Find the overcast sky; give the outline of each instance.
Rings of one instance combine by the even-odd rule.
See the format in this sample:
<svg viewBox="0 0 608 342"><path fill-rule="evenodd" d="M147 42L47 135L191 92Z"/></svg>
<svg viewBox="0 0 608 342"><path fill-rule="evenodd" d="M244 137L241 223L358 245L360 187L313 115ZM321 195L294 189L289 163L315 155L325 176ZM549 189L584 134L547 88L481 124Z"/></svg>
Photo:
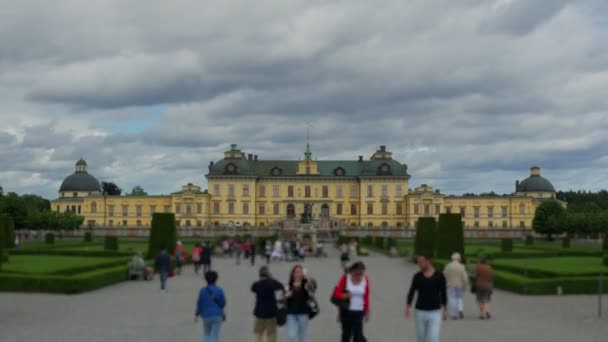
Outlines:
<svg viewBox="0 0 608 342"><path fill-rule="evenodd" d="M210 161L219 159L232 142L263 159L299 159L306 145L306 122L312 122L311 143L314 158L355 160L359 154L368 158L379 145L386 145L396 159L409 166L410 188L426 182L448 194L489 191L512 192L515 180L528 177L530 166L537 165L557 189L608 189L608 3L604 0L395 0L293 1L103 0L0 1L0 183L6 191L30 192L54 199L62 179L73 172L75 160L85 157L91 174L129 190L138 183L151 194L170 193L189 181L206 187L205 175Z"/></svg>

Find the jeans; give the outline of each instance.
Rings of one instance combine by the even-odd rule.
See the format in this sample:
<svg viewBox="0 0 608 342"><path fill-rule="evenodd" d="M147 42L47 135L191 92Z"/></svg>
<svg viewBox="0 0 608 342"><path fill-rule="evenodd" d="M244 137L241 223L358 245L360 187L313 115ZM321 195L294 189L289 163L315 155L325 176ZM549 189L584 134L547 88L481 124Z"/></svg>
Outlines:
<svg viewBox="0 0 608 342"><path fill-rule="evenodd" d="M161 291L166 289L166 285L168 277L168 272L166 271L161 271L160 274Z"/></svg>
<svg viewBox="0 0 608 342"><path fill-rule="evenodd" d="M211 263L210 260L208 264L207 262L202 263L203 273L203 275L210 271L211 271Z"/></svg>
<svg viewBox="0 0 608 342"><path fill-rule="evenodd" d="M220 330L222 323L222 317L211 317L203 320L203 342L219 342Z"/></svg>
<svg viewBox="0 0 608 342"><path fill-rule="evenodd" d="M340 312L340 317L342 328L341 342L351 342L351 338L353 342L362 342L366 341L366 340L363 334L363 325L364 311L353 311L348 310Z"/></svg>
<svg viewBox="0 0 608 342"><path fill-rule="evenodd" d="M442 318L441 310L435 310L431 311L423 310L416 310L416 324L417 342L440 342L440 333Z"/></svg>
<svg viewBox="0 0 608 342"><path fill-rule="evenodd" d="M237 251L236 254L236 264L239 265L240 265L241 259L241 254L243 254L239 251Z"/></svg>
<svg viewBox="0 0 608 342"><path fill-rule="evenodd" d="M463 311L463 289L455 287L448 287L448 304L449 316L452 318L458 317L459 313Z"/></svg>
<svg viewBox="0 0 608 342"><path fill-rule="evenodd" d="M287 314L287 328L288 342L295 342L297 337L298 342L307 342L307 332L308 328L309 320L308 314Z"/></svg>

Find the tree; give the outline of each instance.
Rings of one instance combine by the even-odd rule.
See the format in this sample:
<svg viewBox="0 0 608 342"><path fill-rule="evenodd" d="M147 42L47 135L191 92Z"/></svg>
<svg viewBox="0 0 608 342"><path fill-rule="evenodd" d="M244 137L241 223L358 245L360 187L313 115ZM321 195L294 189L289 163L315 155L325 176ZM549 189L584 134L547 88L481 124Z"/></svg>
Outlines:
<svg viewBox="0 0 608 342"><path fill-rule="evenodd" d="M171 213L153 213L152 220L151 229L149 237L148 253L147 258L155 258L162 248L166 248L170 254L172 253L177 241L177 235L175 218L175 214Z"/></svg>
<svg viewBox="0 0 608 342"><path fill-rule="evenodd" d="M436 254L438 258L445 259L449 259L454 252L457 252L464 257L464 234L461 214L439 214L438 229L436 247L437 251Z"/></svg>
<svg viewBox="0 0 608 342"><path fill-rule="evenodd" d="M147 196L148 194L149 193L145 192L143 188L139 185L138 185L134 187L133 188L130 194L128 193L124 195L128 196Z"/></svg>
<svg viewBox="0 0 608 342"><path fill-rule="evenodd" d="M115 183L111 182L101 182L101 185L104 193L110 196L117 196L121 195L122 191L122 189L118 187Z"/></svg>
<svg viewBox="0 0 608 342"><path fill-rule="evenodd" d="M557 201L550 200L544 202L539 205L535 212L535 215L533 221L533 228L535 232L546 235L550 240L552 237L552 235L559 234L558 228L556 224L556 220L550 218L559 216L564 210L561 204Z"/></svg>
<svg viewBox="0 0 608 342"><path fill-rule="evenodd" d="M422 255L429 257L434 257L436 247L437 235L437 224L435 218L431 217L422 217L417 220L416 225L416 232L414 248L415 248L415 253L417 256Z"/></svg>

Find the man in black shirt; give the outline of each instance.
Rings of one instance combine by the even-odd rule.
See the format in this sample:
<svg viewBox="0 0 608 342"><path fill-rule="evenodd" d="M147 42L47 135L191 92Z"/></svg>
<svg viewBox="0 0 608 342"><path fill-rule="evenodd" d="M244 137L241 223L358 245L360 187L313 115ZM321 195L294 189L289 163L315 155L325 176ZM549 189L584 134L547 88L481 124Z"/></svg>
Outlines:
<svg viewBox="0 0 608 342"><path fill-rule="evenodd" d="M272 277L267 266L262 266L259 271L260 279L251 286L251 290L256 294L256 300L254 312L255 320L254 326L255 342L262 342L264 335L266 335L266 342L276 342L276 333L277 327L276 318L278 310L276 296L276 291L281 291L285 294L285 289L283 285Z"/></svg>
<svg viewBox="0 0 608 342"><path fill-rule="evenodd" d="M415 293L417 293L416 306L416 329L418 342L439 342L442 316L443 312L443 320L447 320L447 305L446 280L442 272L436 271L430 259L424 256L418 256L417 261L420 271L414 275L407 298L406 315L408 319L411 317L411 307Z"/></svg>

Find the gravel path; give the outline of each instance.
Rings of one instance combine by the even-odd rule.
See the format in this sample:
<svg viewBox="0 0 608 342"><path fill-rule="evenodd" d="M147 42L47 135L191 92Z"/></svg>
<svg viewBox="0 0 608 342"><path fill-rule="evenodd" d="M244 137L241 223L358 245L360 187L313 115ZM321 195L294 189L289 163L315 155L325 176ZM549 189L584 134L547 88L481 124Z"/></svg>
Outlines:
<svg viewBox="0 0 608 342"><path fill-rule="evenodd" d="M46 342L99 341L201 341L201 326L192 321L195 300L203 280L193 275L189 267L181 277L170 279L168 293L159 293L157 282L129 282L77 296L0 293L0 342L42 341ZM476 317L473 297L467 294L465 305L466 318L462 321L450 321L444 324L442 341L466 342L475 341L493 342L558 341L608 341L608 304L604 305L605 319L597 319L597 300L595 296L536 297L520 296L497 290L494 299L492 321L479 321ZM370 342L415 341L413 322L404 320L403 313L405 292L415 268L401 259L391 259L376 255L363 259L368 267L372 292L371 304L372 320L365 327ZM228 320L222 329L222 339L229 342L252 341L252 317L253 297L248 288L256 278L260 259L255 269L245 264L237 266L227 259L214 259L215 264L220 273L220 285L224 287L228 300ZM333 255L325 260L310 259L304 263L319 283L318 298L323 312L310 323L310 342L339 341L339 328L336 322L336 311L329 301L329 295L340 274L338 257ZM278 279L285 282L292 263L271 264L271 269ZM286 341L286 329L279 329L279 341Z"/></svg>

